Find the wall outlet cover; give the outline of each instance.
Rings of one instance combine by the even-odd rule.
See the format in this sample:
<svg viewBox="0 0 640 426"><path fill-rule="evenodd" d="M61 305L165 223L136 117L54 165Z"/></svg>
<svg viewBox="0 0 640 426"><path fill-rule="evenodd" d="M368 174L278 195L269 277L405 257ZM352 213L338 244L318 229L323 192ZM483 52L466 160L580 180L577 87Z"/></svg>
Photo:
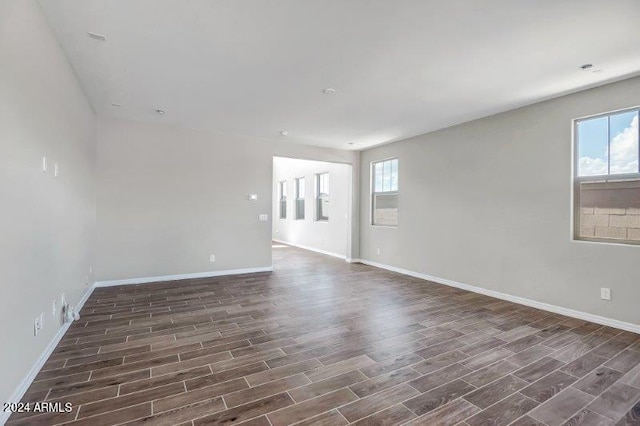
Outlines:
<svg viewBox="0 0 640 426"><path fill-rule="evenodd" d="M216 259L215 255L211 254L209 259L212 263L216 261Z"/></svg>
<svg viewBox="0 0 640 426"><path fill-rule="evenodd" d="M43 321L43 316L41 313L34 321L34 336L38 336L39 333L42 329L43 324L42 319Z"/></svg>
<svg viewBox="0 0 640 426"><path fill-rule="evenodd" d="M611 300L611 289L609 288L601 288L601 299L604 300Z"/></svg>

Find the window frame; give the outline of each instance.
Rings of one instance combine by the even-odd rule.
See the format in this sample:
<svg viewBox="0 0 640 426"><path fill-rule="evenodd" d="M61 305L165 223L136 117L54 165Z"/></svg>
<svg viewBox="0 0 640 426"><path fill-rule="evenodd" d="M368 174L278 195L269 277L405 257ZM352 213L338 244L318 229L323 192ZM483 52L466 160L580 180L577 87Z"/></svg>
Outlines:
<svg viewBox="0 0 640 426"><path fill-rule="evenodd" d="M392 228L398 229L400 221L398 216L398 223L394 225L384 224L376 224L374 215L375 213L375 197L381 195L395 195L399 199L400 195L399 187L400 187L399 158L398 156L394 156L370 162L370 201L369 205L370 211L370 217L369 224L371 227ZM398 189L395 191L389 191L375 192L375 164L382 163L396 159L398 163L397 172ZM398 211L399 213L399 206Z"/></svg>
<svg viewBox="0 0 640 426"><path fill-rule="evenodd" d="M607 169L608 173L606 174L586 176L579 176L579 164L580 158L578 132L578 127L579 123L586 121L635 111L640 118L640 106L635 106L576 118L572 120L572 164L571 181L572 203L571 207L572 211L571 241L582 242L619 245L632 246L640 247L640 241L621 239L594 237L588 237L580 236L581 217L580 194L580 183L615 182L640 180L640 130L638 138L638 153L639 171L634 173L616 174L610 174L610 149L608 149ZM610 147L612 135L608 134L608 147Z"/></svg>
<svg viewBox="0 0 640 426"><path fill-rule="evenodd" d="M316 222L329 222L329 215L320 217L321 210L319 206L322 201L320 193L320 188L321 176L327 176L327 184L329 181L329 171L315 173L314 177L315 197L314 196L315 204L315 212L314 217ZM327 195L327 203L331 202L330 201L330 191Z"/></svg>
<svg viewBox="0 0 640 426"><path fill-rule="evenodd" d="M295 191L294 197L295 205L294 220L305 220L306 214L306 204L305 200L306 190L306 178L303 176L294 179L294 193ZM303 202L302 214L301 218L299 215L298 204L299 200ZM300 194L300 182L302 179L304 182L304 191Z"/></svg>
<svg viewBox="0 0 640 426"><path fill-rule="evenodd" d="M279 196L278 201L279 207L278 218L281 220L287 220L287 181L283 180L278 182ZM284 210L283 207L283 202L284 204Z"/></svg>

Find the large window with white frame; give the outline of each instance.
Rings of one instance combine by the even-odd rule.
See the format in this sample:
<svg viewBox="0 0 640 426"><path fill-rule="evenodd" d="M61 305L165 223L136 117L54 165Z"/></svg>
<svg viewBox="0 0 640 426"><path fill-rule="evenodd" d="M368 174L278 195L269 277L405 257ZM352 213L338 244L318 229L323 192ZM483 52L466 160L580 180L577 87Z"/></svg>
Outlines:
<svg viewBox="0 0 640 426"><path fill-rule="evenodd" d="M327 171L326 173L315 174L316 192L316 221L329 221L329 174Z"/></svg>
<svg viewBox="0 0 640 426"><path fill-rule="evenodd" d="M301 177L295 179L295 220L305 220L305 178Z"/></svg>
<svg viewBox="0 0 640 426"><path fill-rule="evenodd" d="M601 242L612 242L632 244L640 244L640 138L638 129L639 109L636 108L575 120L574 126L574 239Z"/></svg>
<svg viewBox="0 0 640 426"><path fill-rule="evenodd" d="M279 181L279 219L286 219L287 215L287 181Z"/></svg>
<svg viewBox="0 0 640 426"><path fill-rule="evenodd" d="M372 179L372 190L371 205L372 209L371 222L373 225L384 226L398 226L398 196L399 192L398 181L398 158L393 158L381 161L373 162L371 167Z"/></svg>

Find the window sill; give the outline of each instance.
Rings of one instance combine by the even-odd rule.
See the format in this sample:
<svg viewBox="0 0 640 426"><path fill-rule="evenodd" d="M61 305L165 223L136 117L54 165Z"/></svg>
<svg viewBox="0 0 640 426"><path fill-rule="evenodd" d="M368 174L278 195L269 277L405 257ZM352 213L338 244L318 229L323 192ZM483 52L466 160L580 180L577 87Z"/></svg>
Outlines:
<svg viewBox="0 0 640 426"><path fill-rule="evenodd" d="M619 246L623 246L640 247L640 241L624 240L605 239L591 238L572 238L570 242L582 243L595 244L606 245Z"/></svg>

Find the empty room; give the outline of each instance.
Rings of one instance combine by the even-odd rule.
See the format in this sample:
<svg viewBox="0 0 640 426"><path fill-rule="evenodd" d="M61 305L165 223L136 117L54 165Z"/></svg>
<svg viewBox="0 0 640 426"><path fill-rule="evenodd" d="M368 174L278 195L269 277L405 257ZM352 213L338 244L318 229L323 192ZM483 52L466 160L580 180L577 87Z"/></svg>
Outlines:
<svg viewBox="0 0 640 426"><path fill-rule="evenodd" d="M640 0L0 0L0 283L3 295L0 307L0 425L241 425L245 426L504 425L640 425Z"/></svg>

